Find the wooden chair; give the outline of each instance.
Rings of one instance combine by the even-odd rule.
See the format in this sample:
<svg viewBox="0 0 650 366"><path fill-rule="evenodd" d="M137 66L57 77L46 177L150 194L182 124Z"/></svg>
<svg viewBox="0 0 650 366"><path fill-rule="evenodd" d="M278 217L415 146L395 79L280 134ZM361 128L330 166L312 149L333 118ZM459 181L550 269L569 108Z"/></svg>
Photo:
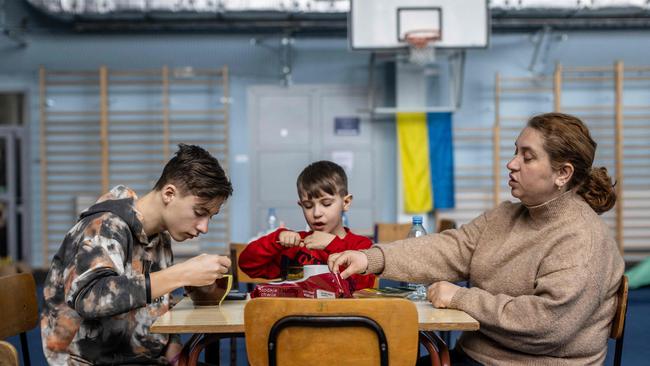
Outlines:
<svg viewBox="0 0 650 366"><path fill-rule="evenodd" d="M19 366L19 361L16 349L13 345L5 341L0 341L0 366Z"/></svg>
<svg viewBox="0 0 650 366"><path fill-rule="evenodd" d="M20 339L23 358L25 366L30 364L28 345L26 332L36 327L39 319L35 282L33 276L27 272L18 274L0 277L0 287L3 293L0 297L0 310L2 313L2 320L0 323L0 339L4 339L8 337L20 334Z"/></svg>
<svg viewBox="0 0 650 366"><path fill-rule="evenodd" d="M374 230L375 231L374 240L377 243L382 243L391 242L407 238L409 232L411 227L411 223L376 223Z"/></svg>
<svg viewBox="0 0 650 366"><path fill-rule="evenodd" d="M615 348L614 365L619 366L621 362L623 347L624 336L626 316L628 301L628 280L627 276L623 275L617 294L617 307L612 323L610 338L615 339Z"/></svg>
<svg viewBox="0 0 650 366"><path fill-rule="evenodd" d="M457 226L455 221L451 219L443 219L445 218L438 220L438 224L437 231L439 233L449 229L456 229Z"/></svg>
<svg viewBox="0 0 650 366"><path fill-rule="evenodd" d="M415 365L418 354L418 315L414 303L403 299L305 299L283 298L257 298L252 300L244 308L244 318L247 352L250 365L254 366L279 365L287 366L316 364L323 365Z"/></svg>

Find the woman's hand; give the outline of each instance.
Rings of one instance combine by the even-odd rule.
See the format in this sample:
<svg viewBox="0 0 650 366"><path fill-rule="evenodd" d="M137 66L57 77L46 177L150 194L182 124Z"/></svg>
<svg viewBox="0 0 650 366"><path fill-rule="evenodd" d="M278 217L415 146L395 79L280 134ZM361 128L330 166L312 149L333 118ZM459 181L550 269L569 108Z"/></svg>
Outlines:
<svg viewBox="0 0 650 366"><path fill-rule="evenodd" d="M365 272L368 266L368 259L365 253L358 251L349 250L344 252L331 254L328 259L328 264L329 268L332 272L337 273L340 271L339 267L342 266L347 267L344 271L340 273L341 276L344 280L354 274Z"/></svg>
<svg viewBox="0 0 650 366"><path fill-rule="evenodd" d="M307 249L314 250L323 250L334 240L336 236L332 234L324 232L319 231L315 231L310 235L304 238L304 245Z"/></svg>
<svg viewBox="0 0 650 366"><path fill-rule="evenodd" d="M432 303L434 307L439 308L447 308L449 305L452 299L460 287L456 285L446 281L441 281L434 283L428 287L427 296L428 300Z"/></svg>

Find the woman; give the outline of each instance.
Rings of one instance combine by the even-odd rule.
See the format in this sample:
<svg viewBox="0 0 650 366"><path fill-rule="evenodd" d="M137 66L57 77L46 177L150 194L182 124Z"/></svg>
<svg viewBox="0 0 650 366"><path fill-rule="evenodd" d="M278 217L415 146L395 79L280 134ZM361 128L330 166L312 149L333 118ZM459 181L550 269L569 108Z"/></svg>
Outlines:
<svg viewBox="0 0 650 366"><path fill-rule="evenodd" d="M616 306L616 293L624 268L624 262L606 224L598 215L614 207L616 195L605 168L592 168L596 145L585 125L576 117L559 113L549 113L532 117L515 142L515 154L508 164L510 193L521 203L505 202L456 230L374 246L366 251L349 251L331 255L329 261L330 268L337 272L340 266L348 266L341 274L344 279L354 273L375 273L387 278L410 282L433 283L428 289L428 299L437 307L463 310L479 321L481 328L478 332L467 332L462 335L452 356L464 360L466 364L535 365L575 365L602 364L605 358L609 328ZM462 288L450 282L470 281L471 288Z"/></svg>

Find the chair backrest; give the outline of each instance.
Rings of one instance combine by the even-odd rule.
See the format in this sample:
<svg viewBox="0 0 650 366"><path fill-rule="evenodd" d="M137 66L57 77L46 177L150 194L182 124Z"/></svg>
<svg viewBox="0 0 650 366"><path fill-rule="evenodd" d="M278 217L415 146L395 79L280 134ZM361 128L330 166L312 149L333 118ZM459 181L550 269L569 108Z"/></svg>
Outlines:
<svg viewBox="0 0 650 366"><path fill-rule="evenodd" d="M437 232L442 232L449 229L453 229L457 228L455 220L443 218L439 220L438 225Z"/></svg>
<svg viewBox="0 0 650 366"><path fill-rule="evenodd" d="M39 319L35 282L31 273L21 273L18 274L0 277L0 288L4 292L0 298L0 312L2 312L2 321L0 321L0 339L20 334L21 345L23 358L25 365L30 365L29 353L26 332L36 327Z"/></svg>
<svg viewBox="0 0 650 366"><path fill-rule="evenodd" d="M3 319L0 323L0 339L26 332L32 329L37 325L38 319L38 308L36 296L36 288L34 279L32 275L28 273L18 274L0 277L0 289L2 289L2 296L0 296L0 310Z"/></svg>
<svg viewBox="0 0 650 366"><path fill-rule="evenodd" d="M19 361L16 349L13 345L5 341L0 341L0 366L19 366Z"/></svg>
<svg viewBox="0 0 650 366"><path fill-rule="evenodd" d="M382 243L391 242L407 238L409 232L411 227L411 223L375 223L375 243Z"/></svg>
<svg viewBox="0 0 650 366"><path fill-rule="evenodd" d="M403 299L307 299L285 298L257 298L248 302L244 310L245 334L248 358L251 366L282 365L289 366L311 364L336 365L378 365L383 364L412 366L416 363L418 348L418 315L414 303Z"/></svg>
<svg viewBox="0 0 650 366"><path fill-rule="evenodd" d="M250 277L244 272L240 269L238 263L241 252L246 248L247 244L243 243L230 243L230 252L231 266L233 269L233 278L235 286L236 286L240 283L254 284L261 283L267 283L273 279L254 278Z"/></svg>
<svg viewBox="0 0 650 366"><path fill-rule="evenodd" d="M620 365L621 361L624 336L626 315L628 302L628 280L627 276L623 275L617 294L617 305L615 314L613 319L610 334L610 338L616 339L614 362L615 365Z"/></svg>

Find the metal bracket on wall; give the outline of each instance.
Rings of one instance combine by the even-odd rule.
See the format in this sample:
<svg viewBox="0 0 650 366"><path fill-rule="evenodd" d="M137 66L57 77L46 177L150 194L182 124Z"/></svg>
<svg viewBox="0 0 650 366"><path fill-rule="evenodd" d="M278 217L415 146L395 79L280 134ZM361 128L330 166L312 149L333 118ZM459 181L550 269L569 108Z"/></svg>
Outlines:
<svg viewBox="0 0 650 366"><path fill-rule="evenodd" d="M26 47L27 43L23 37L14 30L9 27L6 21L6 16L7 12L6 7L6 0L0 0L0 33L14 42L18 44L19 47Z"/></svg>
<svg viewBox="0 0 650 366"><path fill-rule="evenodd" d="M293 56L293 46L295 42L295 38L289 32L280 38L279 46L268 45L268 38L252 38L250 41L251 45L265 47L277 53L279 59L281 70L282 79L281 80L284 86L289 86L293 84L292 76Z"/></svg>
<svg viewBox="0 0 650 366"><path fill-rule="evenodd" d="M534 49L528 69L529 71L534 73L538 62L541 58L541 64L545 65L547 64L549 52L551 44L555 41L563 42L569 37L565 34L553 34L553 28L547 25L531 36L531 40L534 44Z"/></svg>

